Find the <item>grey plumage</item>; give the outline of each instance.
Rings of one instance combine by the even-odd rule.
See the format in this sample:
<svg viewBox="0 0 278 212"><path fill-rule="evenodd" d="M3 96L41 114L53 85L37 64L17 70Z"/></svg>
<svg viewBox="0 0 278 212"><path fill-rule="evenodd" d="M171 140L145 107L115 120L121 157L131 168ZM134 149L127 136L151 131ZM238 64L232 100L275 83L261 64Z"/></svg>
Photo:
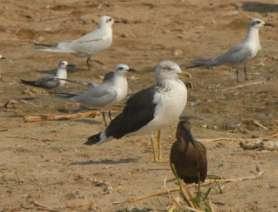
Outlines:
<svg viewBox="0 0 278 212"><path fill-rule="evenodd" d="M224 53L212 58L204 59L202 58L193 60L189 66L187 66L187 68L191 68L202 67L210 68L215 66L226 65L236 66L243 63L244 65L244 70L245 80L247 80L248 79L247 74L247 67L246 63L251 59L255 57L261 48L259 36L259 30L262 26L266 25L265 22L259 19L252 19L248 27L248 30L246 36L242 42L235 46L230 49ZM236 76L238 82L239 78L238 73L239 75L238 68L236 71Z"/></svg>
<svg viewBox="0 0 278 212"><path fill-rule="evenodd" d="M185 106L187 101L187 89L183 82L179 80L178 75L181 71L180 67L175 63L171 61L162 61L155 67L155 74L156 84L148 88L141 90L129 98L122 112L117 117L112 120L106 129L102 132L89 137L85 144L90 145L106 142L114 138L118 139L126 135L135 133L156 131L168 126L177 121Z"/></svg>
<svg viewBox="0 0 278 212"><path fill-rule="evenodd" d="M65 81L67 78L67 65L68 65L67 61L61 61L58 66L58 68L55 75L48 75L39 79L35 80L25 80L21 79L21 82L24 84L32 86L39 87L46 89L52 89L56 88L60 86L62 86L67 82Z"/></svg>
<svg viewBox="0 0 278 212"><path fill-rule="evenodd" d="M87 63L88 67L91 56L110 47L112 43L112 26L114 22L112 18L108 16L102 16L99 21L98 25L95 31L93 31L77 39L70 41L64 41L53 44L34 43L35 50L43 51L61 53L71 53L77 55L81 57L87 57Z"/></svg>
<svg viewBox="0 0 278 212"><path fill-rule="evenodd" d="M191 65L186 68L192 68L204 66L204 67L208 68L225 64L234 65L239 64L249 59L252 55L252 53L250 49L249 48L245 48L243 44L240 44L232 48L225 53L214 58L206 59L197 59L192 61L192 65Z"/></svg>

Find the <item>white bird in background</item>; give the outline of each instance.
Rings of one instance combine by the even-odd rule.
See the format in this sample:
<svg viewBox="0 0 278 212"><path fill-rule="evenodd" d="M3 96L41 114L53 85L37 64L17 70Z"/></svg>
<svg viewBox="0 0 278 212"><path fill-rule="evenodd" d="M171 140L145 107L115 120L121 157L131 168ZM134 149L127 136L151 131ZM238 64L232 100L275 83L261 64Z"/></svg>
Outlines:
<svg viewBox="0 0 278 212"><path fill-rule="evenodd" d="M171 61L162 61L155 67L155 77L156 83L152 86L136 93L129 98L122 112L117 117L113 119L105 130L88 138L87 142L84 144L90 145L102 143L110 140L114 138L119 139L126 135L137 133L147 133L159 130L157 140L158 156L156 156L155 146L153 142L154 160L160 159L160 130L178 121L185 107L187 100L187 89L184 83L179 79L178 75L181 71L180 67L175 63Z"/></svg>
<svg viewBox="0 0 278 212"><path fill-rule="evenodd" d="M102 16L99 20L98 26L95 31L89 33L75 40L69 41L65 41L54 44L45 44L35 43L35 47L37 50L50 52L65 53L71 53L77 55L81 57L87 57L87 66L90 67L90 60L93 55L110 47L112 43L112 26L114 21L111 17L107 16Z"/></svg>
<svg viewBox="0 0 278 212"><path fill-rule="evenodd" d="M209 68L212 67L226 64L228 65L235 66L242 63L244 64L244 72L245 80L248 80L247 71L247 63L249 60L254 58L257 54L260 49L261 51L261 46L259 36L259 29L264 26L273 26L273 25L256 18L257 19L252 19L248 27L248 30L246 35L243 41L237 45L233 47L226 52L225 53L213 58L207 59L199 59L193 60L192 65L188 66L187 68L205 67ZM240 70L236 69L236 78L238 82L239 80L239 71Z"/></svg>
<svg viewBox="0 0 278 212"><path fill-rule="evenodd" d="M67 97L70 97L70 100L80 103L83 106L90 108L97 108L103 110L107 109L114 104L119 102L126 98L128 91L127 73L134 70L128 67L128 65L124 64L118 64L115 68L113 72L110 72L106 74L101 84L94 84L88 88L88 90L78 94L62 93L58 93L58 95L67 95ZM102 112L103 119L106 127L107 125L106 119L105 112ZM109 110L109 115L111 120L111 114Z"/></svg>
<svg viewBox="0 0 278 212"><path fill-rule="evenodd" d="M55 75L48 75L37 80L22 80L20 81L24 84L47 89L53 89L65 85L67 78L67 68L68 62L66 61L61 61L58 66L57 71Z"/></svg>

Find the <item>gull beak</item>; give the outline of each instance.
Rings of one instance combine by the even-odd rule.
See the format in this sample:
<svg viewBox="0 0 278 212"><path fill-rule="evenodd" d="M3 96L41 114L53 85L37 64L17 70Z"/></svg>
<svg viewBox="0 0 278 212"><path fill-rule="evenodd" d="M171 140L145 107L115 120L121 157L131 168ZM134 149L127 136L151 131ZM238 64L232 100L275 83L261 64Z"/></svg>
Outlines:
<svg viewBox="0 0 278 212"><path fill-rule="evenodd" d="M275 26L271 23L265 23L264 26L274 27Z"/></svg>
<svg viewBox="0 0 278 212"><path fill-rule="evenodd" d="M123 21L119 19L115 19L114 22L115 23L122 23Z"/></svg>
<svg viewBox="0 0 278 212"><path fill-rule="evenodd" d="M72 72L78 71L77 70L77 68L75 64L68 64L66 67L67 71Z"/></svg>
<svg viewBox="0 0 278 212"><path fill-rule="evenodd" d="M185 71L183 71L183 73L187 78L191 79L192 77L192 76L189 72Z"/></svg>
<svg viewBox="0 0 278 212"><path fill-rule="evenodd" d="M132 68L130 68L129 67L128 72L134 72L132 73L137 72L137 70Z"/></svg>

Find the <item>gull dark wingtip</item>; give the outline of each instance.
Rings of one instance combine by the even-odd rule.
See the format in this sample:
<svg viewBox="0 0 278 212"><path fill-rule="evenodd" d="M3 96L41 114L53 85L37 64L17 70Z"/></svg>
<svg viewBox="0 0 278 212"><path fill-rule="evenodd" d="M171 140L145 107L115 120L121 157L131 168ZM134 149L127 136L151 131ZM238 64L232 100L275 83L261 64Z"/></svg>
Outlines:
<svg viewBox="0 0 278 212"><path fill-rule="evenodd" d="M99 143L100 139L100 137L101 133L97 133L99 134L96 134L92 136L90 136L84 144L87 145L94 145Z"/></svg>

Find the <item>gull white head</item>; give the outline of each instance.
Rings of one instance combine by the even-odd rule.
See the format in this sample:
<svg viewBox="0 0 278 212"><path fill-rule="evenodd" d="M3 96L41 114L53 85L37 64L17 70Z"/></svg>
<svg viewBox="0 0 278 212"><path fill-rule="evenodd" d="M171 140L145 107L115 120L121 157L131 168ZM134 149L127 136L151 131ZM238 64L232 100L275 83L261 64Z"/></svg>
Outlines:
<svg viewBox="0 0 278 212"><path fill-rule="evenodd" d="M67 68L68 62L66 61L60 61L58 65L58 69L57 71L56 78L61 79L67 79ZM60 85L64 86L63 85L67 82L64 80L60 80Z"/></svg>
<svg viewBox="0 0 278 212"><path fill-rule="evenodd" d="M258 29L262 27L266 24L263 20L256 18L255 18L251 20L250 25L249 23L250 28Z"/></svg>
<svg viewBox="0 0 278 212"><path fill-rule="evenodd" d="M165 60L166 61L161 61L155 68L155 76L157 81L159 81L167 79L177 79L179 73L182 73L181 69L177 63L171 61Z"/></svg>
<svg viewBox="0 0 278 212"><path fill-rule="evenodd" d="M112 26L114 22L113 18L112 18L108 16L102 16L99 20L98 24L100 28L101 27L105 27L103 26L111 27L112 27Z"/></svg>
<svg viewBox="0 0 278 212"><path fill-rule="evenodd" d="M115 73L119 75L125 75L130 71L133 69L130 69L128 65L124 64L118 64L115 68Z"/></svg>
<svg viewBox="0 0 278 212"><path fill-rule="evenodd" d="M58 65L58 68L65 69L67 68L68 62L66 61L60 61Z"/></svg>

